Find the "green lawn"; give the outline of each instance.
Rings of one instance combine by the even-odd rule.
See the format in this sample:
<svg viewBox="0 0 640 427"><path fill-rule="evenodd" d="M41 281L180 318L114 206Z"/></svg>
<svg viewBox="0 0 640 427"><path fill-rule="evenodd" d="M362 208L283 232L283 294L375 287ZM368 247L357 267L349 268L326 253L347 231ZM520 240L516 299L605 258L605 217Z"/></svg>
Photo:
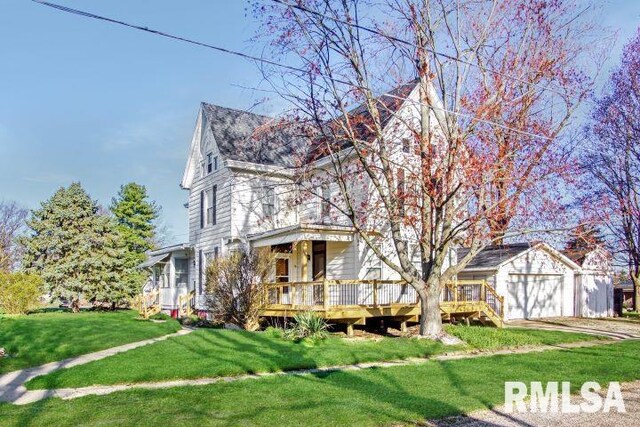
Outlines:
<svg viewBox="0 0 640 427"><path fill-rule="evenodd" d="M628 312L623 312L623 317L632 320L640 320L640 314L639 312L635 312L627 311Z"/></svg>
<svg viewBox="0 0 640 427"><path fill-rule="evenodd" d="M115 312L83 312L75 314L66 312L54 312L35 314L24 316L0 316L0 347L4 347L9 356L0 360L0 374L20 369L108 348L136 341L159 336L177 331L180 327L178 323L172 320L165 323L158 323L136 320L137 313L133 311L119 311Z"/></svg>
<svg viewBox="0 0 640 427"><path fill-rule="evenodd" d="M188 387L160 390L135 390L103 396L93 396L67 401L52 399L25 406L0 405L0 426L95 425L207 425L298 426L305 425L332 426L353 425L364 426L397 425L421 422L426 419L443 417L490 407L503 403L504 381L570 381L575 393L584 381L596 381L605 386L610 381L628 381L640 379L640 341L627 341L609 345L534 353L444 361L431 361L420 365L286 377L274 377L197 387ZM243 363L240 355L237 362Z"/></svg>
<svg viewBox="0 0 640 427"><path fill-rule="evenodd" d="M447 330L467 342L468 346L447 347L433 341L404 338L384 338L378 341L366 340L347 340L336 337L331 337L317 344L289 342L268 333L255 333L238 331L201 329L186 336L179 337L147 346L84 365L58 371L48 375L36 378L26 384L29 389L47 388L78 387L99 384L112 384L237 375L248 373L270 372L374 361L422 357L463 349L491 349L529 345L592 340L597 338L585 334L518 329L501 329L481 327L447 326Z"/></svg>

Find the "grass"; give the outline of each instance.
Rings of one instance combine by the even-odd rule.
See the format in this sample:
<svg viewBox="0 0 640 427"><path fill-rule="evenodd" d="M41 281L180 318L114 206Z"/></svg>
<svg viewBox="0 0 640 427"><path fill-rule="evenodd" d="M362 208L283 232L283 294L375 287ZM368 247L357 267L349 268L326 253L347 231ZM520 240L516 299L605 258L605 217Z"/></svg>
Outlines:
<svg viewBox="0 0 640 427"><path fill-rule="evenodd" d="M494 350L506 348L514 348L527 346L546 345L554 345L565 343L604 339L606 337L590 335L579 333L571 333L547 330L540 330L520 328L508 328L502 329L477 326L446 326L448 332L464 341L470 346L476 349L485 350Z"/></svg>
<svg viewBox="0 0 640 427"><path fill-rule="evenodd" d="M623 312L623 317L628 319L631 320L639 320L640 322L640 312L626 311Z"/></svg>
<svg viewBox="0 0 640 427"><path fill-rule="evenodd" d="M311 424L321 426L355 425L362 426L397 425L420 423L426 419L439 418L491 407L503 403L504 381L570 381L575 393L585 381L596 381L605 386L610 381L628 381L640 379L640 341L627 341L594 347L447 361L430 361L425 364L359 371L349 371L287 377L274 377L196 387L186 387L161 390L134 390L103 396L93 396L67 401L51 399L24 406L0 405L0 426L93 425L208 425L297 426Z"/></svg>
<svg viewBox="0 0 640 427"><path fill-rule="evenodd" d="M178 323L172 320L164 323L155 323L136 320L137 313L133 311L99 312L82 312L76 314L58 311L41 313L24 316L0 316L0 347L4 347L9 356L0 360L0 374L63 359L128 343L172 333L179 329Z"/></svg>
<svg viewBox="0 0 640 427"><path fill-rule="evenodd" d="M592 336L576 333L514 329L500 329L480 327L448 326L446 330L468 342L468 346L447 347L433 341L404 338L384 338L378 341L366 340L347 340L336 337L331 337L316 344L308 341L296 342L286 341L272 334L237 331L202 329L185 336L171 339L84 365L58 371L32 380L26 386L31 389L45 389L88 386L97 384L108 385L114 384L239 375L248 373L271 372L367 362L431 356L449 351L468 349L493 349L528 345L593 340Z"/></svg>

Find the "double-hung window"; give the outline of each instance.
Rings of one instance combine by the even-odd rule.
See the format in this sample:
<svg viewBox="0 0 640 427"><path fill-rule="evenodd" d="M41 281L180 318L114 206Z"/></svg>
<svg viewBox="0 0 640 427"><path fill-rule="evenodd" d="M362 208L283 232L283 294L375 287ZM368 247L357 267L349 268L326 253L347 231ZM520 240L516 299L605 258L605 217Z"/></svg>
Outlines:
<svg viewBox="0 0 640 427"><path fill-rule="evenodd" d="M210 174L214 169L214 159L218 159L213 157L213 155L212 153L208 153L206 157L207 157L206 162L206 168L207 174Z"/></svg>
<svg viewBox="0 0 640 427"><path fill-rule="evenodd" d="M209 225L215 225L217 220L217 185L214 185L209 189L201 191L200 204L201 208L200 215L201 227Z"/></svg>
<svg viewBox="0 0 640 427"><path fill-rule="evenodd" d="M402 151L405 153L409 153L411 149L411 142L409 138L404 138L402 141Z"/></svg>
<svg viewBox="0 0 640 427"><path fill-rule="evenodd" d="M272 217L275 213L275 188L272 186L263 187L262 202L262 208L264 217L268 218Z"/></svg>
<svg viewBox="0 0 640 427"><path fill-rule="evenodd" d="M174 259L175 275L175 287L186 287L188 284L188 280L189 276L188 274L189 266L188 259Z"/></svg>
<svg viewBox="0 0 640 427"><path fill-rule="evenodd" d="M397 190L398 212L401 216L405 214L405 201L406 197L405 184L405 173L404 169L399 169L397 172Z"/></svg>
<svg viewBox="0 0 640 427"><path fill-rule="evenodd" d="M208 197L207 212L207 225L215 225L217 221L217 185L214 185L209 191Z"/></svg>
<svg viewBox="0 0 640 427"><path fill-rule="evenodd" d="M331 208L331 194L329 184L324 184L321 189L320 206L320 219L323 220L330 216Z"/></svg>

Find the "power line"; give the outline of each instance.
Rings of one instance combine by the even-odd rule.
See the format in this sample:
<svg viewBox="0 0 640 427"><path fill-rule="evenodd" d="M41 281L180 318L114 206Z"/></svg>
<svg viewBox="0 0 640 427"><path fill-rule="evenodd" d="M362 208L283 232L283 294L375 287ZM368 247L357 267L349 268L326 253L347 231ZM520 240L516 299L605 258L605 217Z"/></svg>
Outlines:
<svg viewBox="0 0 640 427"><path fill-rule="evenodd" d="M216 46L160 31L141 26L102 16L60 5L40 0L31 0L34 2L65 12L85 17L104 21L143 31L164 37L196 45L251 60L261 62L295 71L306 73L305 70L284 64L279 63L222 47Z"/></svg>
<svg viewBox="0 0 640 427"><path fill-rule="evenodd" d="M306 74L308 73L306 70L259 57L250 55L245 53L174 35L144 26L133 24L107 17L40 0L32 0L33 2L68 13L93 19L104 21L168 38L203 47L257 62L265 63L274 66ZM419 105L425 105L431 108L442 110L448 113L485 123L494 125L504 129L525 135L545 139L550 139L549 137L514 128L498 123L476 117L472 115L458 112L431 105L418 101ZM353 83L337 79L333 79L335 82L362 89L367 89Z"/></svg>
<svg viewBox="0 0 640 427"><path fill-rule="evenodd" d="M373 28L358 24L354 22L350 22L324 14L320 12L312 10L300 5L290 4L283 0L269 0L275 3L328 19L340 24L349 25L367 32L381 36L388 39L414 48L418 47L417 45L401 38L383 33ZM540 87L542 90L546 90L557 94L561 96L566 96L566 94L554 89L550 88L551 84L543 86L539 83L530 82L524 79L487 67L459 58L449 54L431 49L427 47L420 47L423 49L435 55L467 65L474 67L487 72L517 81L524 84ZM588 5L584 10L579 13L576 17L580 15L590 8Z"/></svg>

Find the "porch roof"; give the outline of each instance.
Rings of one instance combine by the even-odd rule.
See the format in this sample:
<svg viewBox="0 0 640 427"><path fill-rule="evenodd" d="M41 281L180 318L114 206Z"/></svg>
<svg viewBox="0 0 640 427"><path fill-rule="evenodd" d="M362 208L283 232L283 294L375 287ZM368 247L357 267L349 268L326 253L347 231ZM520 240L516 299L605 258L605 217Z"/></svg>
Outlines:
<svg viewBox="0 0 640 427"><path fill-rule="evenodd" d="M248 235L248 239L254 247L264 247L269 246L307 240L317 240L343 242L350 242L354 240L355 227L333 224L300 224L276 229L250 235Z"/></svg>
<svg viewBox="0 0 640 427"><path fill-rule="evenodd" d="M149 259L138 266L138 268L147 268L152 267L157 264L163 262L167 261L170 257L171 253L165 253L167 254L158 255L149 257Z"/></svg>

